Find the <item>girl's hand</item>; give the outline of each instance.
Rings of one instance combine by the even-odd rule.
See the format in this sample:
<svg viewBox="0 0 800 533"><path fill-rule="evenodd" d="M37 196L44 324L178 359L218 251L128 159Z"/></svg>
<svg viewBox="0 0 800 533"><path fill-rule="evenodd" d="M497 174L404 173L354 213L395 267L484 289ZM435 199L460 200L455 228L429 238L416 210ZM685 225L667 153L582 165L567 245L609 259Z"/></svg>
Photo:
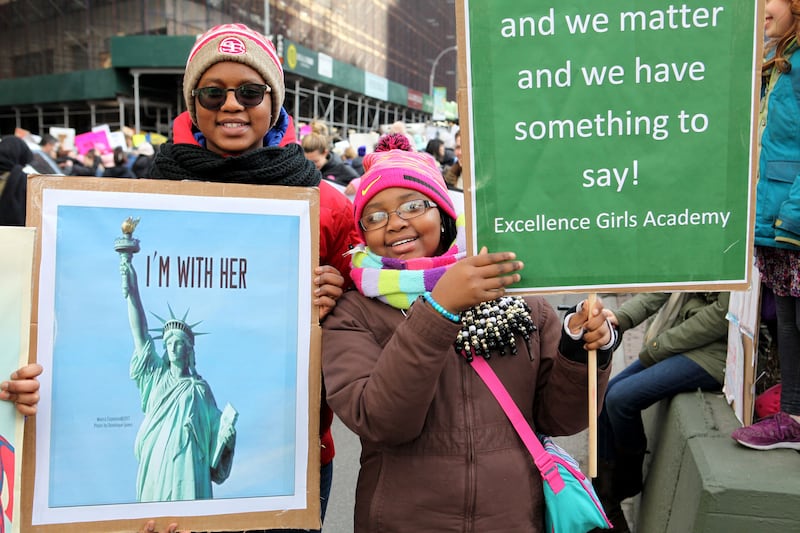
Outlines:
<svg viewBox="0 0 800 533"><path fill-rule="evenodd" d="M10 380L0 383L0 399L7 401L14 402L19 413L26 416L35 415L37 411L37 406L39 399L39 383L36 378L42 373L43 368L40 364L33 363L24 366L11 374Z"/></svg>
<svg viewBox="0 0 800 533"><path fill-rule="evenodd" d="M155 520L150 520L145 523L141 533L159 533L156 527ZM177 533L177 527L178 527L177 523L171 523L166 528L163 533Z"/></svg>
<svg viewBox="0 0 800 533"><path fill-rule="evenodd" d="M328 265L316 267L315 272L316 276L314 282L317 288L314 292L315 298L313 303L319 307L319 319L322 320L335 306L338 299L343 294L344 278L335 267Z"/></svg>
<svg viewBox="0 0 800 533"><path fill-rule="evenodd" d="M484 246L478 255L465 258L459 261L448 270L437 283L432 292L431 296L447 311L459 313L484 301L490 301L504 295L506 287L520 280L519 272L524 266L521 261L515 261L516 255L512 252L489 253Z"/></svg>
<svg viewBox="0 0 800 533"><path fill-rule="evenodd" d="M601 300L597 299L593 307L588 310L588 301L584 300L578 305L578 309L570 318L568 325L571 332L576 333L583 329L584 350L596 350L608 344L612 339L612 334L608 325L606 311Z"/></svg>

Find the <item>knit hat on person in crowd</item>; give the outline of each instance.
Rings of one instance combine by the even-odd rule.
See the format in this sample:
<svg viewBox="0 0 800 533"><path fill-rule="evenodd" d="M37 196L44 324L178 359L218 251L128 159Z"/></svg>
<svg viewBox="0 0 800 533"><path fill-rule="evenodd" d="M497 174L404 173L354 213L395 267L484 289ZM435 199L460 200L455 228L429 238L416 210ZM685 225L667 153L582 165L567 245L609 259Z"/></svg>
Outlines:
<svg viewBox="0 0 800 533"><path fill-rule="evenodd" d="M263 35L242 24L224 24L213 27L198 37L190 53L186 64L183 82L183 91L185 102L193 123L197 124L195 102L192 92L205 71L218 62L227 61L239 62L252 68L262 76L271 91L272 111L270 129L277 122L284 99L285 92L283 71L280 60L272 42Z"/></svg>
<svg viewBox="0 0 800 533"><path fill-rule="evenodd" d="M353 201L355 220L359 232L364 238L364 233L359 224L364 208L375 195L386 189L394 187L416 190L429 198L454 220L458 217L437 163L429 154L418 152L410 152L398 149L366 154L363 162L365 170Z"/></svg>
<svg viewBox="0 0 800 533"><path fill-rule="evenodd" d="M143 142L136 147L136 153L141 156L152 157L155 152L154 148L151 143L147 142Z"/></svg>
<svg viewBox="0 0 800 533"><path fill-rule="evenodd" d="M366 146L363 145L358 147L357 152L358 156L362 157L366 155Z"/></svg>

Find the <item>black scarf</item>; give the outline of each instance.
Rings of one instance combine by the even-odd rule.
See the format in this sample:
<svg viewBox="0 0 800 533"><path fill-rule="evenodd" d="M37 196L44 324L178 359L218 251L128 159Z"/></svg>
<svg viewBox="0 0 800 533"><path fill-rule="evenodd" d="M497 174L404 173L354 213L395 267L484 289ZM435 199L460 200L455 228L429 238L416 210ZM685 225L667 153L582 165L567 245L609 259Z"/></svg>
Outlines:
<svg viewBox="0 0 800 533"><path fill-rule="evenodd" d="M321 175L312 162L305 158L302 148L295 143L282 147L267 146L236 156L223 157L203 147L189 144L178 144L168 143L161 146L154 159L150 174L154 178L177 180L195 180L217 182L267 185L305 186L312 187L320 183Z"/></svg>

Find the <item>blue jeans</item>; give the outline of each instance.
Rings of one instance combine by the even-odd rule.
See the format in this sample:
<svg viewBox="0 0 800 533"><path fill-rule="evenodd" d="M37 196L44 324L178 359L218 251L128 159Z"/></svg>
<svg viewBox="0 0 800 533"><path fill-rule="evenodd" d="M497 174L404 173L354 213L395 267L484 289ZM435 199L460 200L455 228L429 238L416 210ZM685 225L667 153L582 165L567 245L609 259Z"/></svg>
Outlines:
<svg viewBox="0 0 800 533"><path fill-rule="evenodd" d="M320 494L321 516L321 521L324 521L332 484L333 470L333 461L321 467L320 472ZM320 533L320 530L279 529L262 531L254 531L245 533Z"/></svg>
<svg viewBox="0 0 800 533"><path fill-rule="evenodd" d="M662 399L670 398L679 393L696 390L720 390L720 384L699 365L684 355L675 355L646 368L640 361L636 360L609 381L605 396L604 405L598 420L598 456L605 460L615 460L617 449L629 453L641 453L646 450L647 442L641 416L642 411Z"/></svg>

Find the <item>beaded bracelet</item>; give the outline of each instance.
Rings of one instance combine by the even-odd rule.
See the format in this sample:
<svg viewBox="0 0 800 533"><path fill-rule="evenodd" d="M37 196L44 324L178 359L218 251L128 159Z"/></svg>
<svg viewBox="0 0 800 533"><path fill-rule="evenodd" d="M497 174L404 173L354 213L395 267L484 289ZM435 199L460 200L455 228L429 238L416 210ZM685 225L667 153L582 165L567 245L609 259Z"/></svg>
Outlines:
<svg viewBox="0 0 800 533"><path fill-rule="evenodd" d="M459 323L461 320L459 315L448 311L442 307L439 303L435 301L431 295L431 293L427 291L423 293L423 298L439 313L446 318L455 323Z"/></svg>

